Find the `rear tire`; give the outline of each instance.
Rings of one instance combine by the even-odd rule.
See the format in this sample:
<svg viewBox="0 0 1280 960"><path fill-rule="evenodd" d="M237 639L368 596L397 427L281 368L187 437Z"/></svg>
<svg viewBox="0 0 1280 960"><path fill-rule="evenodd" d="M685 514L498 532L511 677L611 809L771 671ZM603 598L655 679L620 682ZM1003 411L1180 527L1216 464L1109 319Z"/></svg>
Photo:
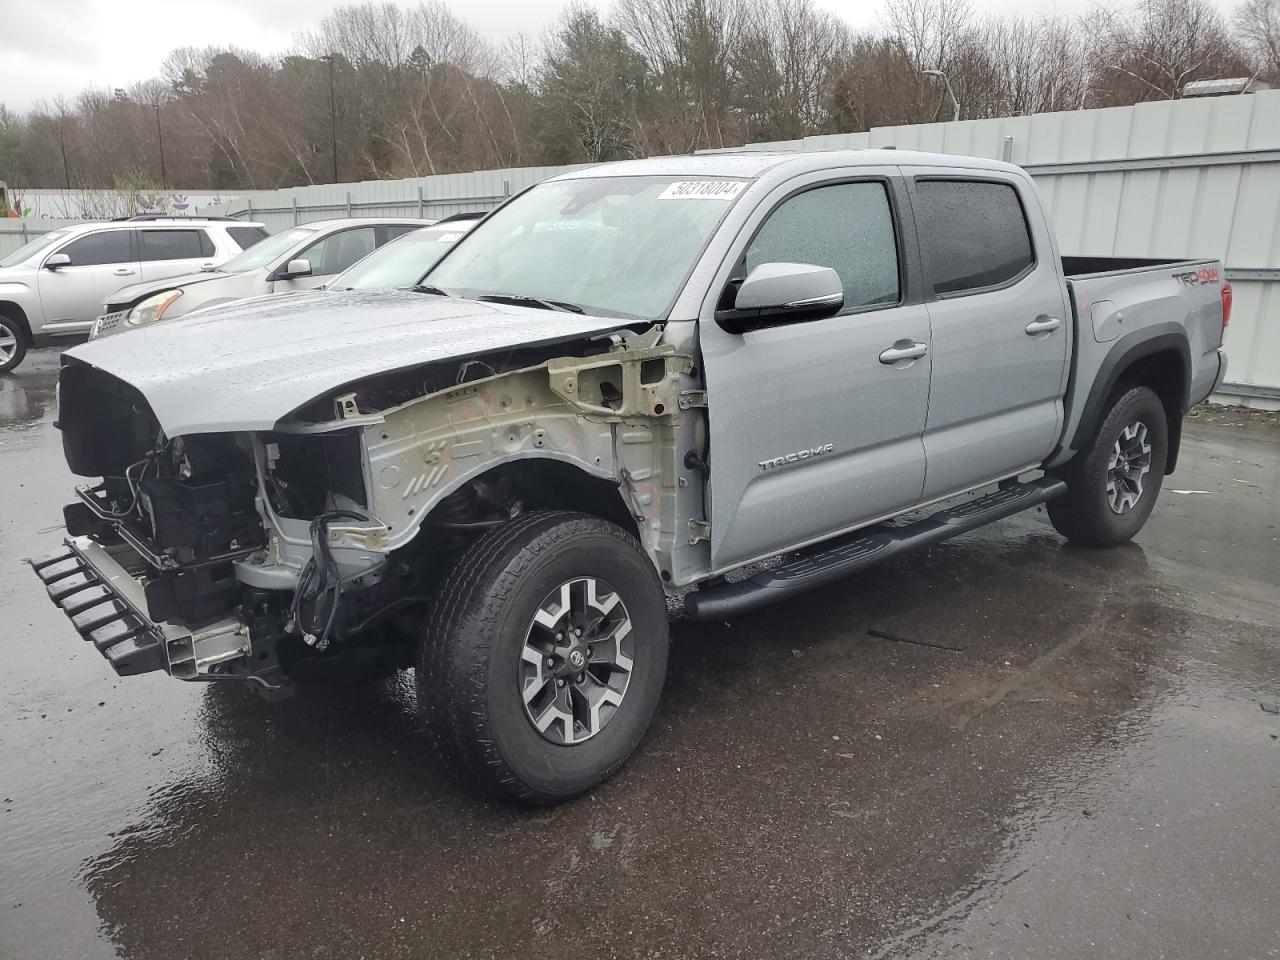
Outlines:
<svg viewBox="0 0 1280 960"><path fill-rule="evenodd" d="M552 804L589 790L616 771L636 747L653 718L665 677L669 641L665 595L651 563L635 539L616 525L589 515L564 512L529 513L475 540L445 579L427 621L416 672L419 706L440 749L483 787L505 798L533 804Z"/></svg>
<svg viewBox="0 0 1280 960"><path fill-rule="evenodd" d="M16 368L23 360L27 351L26 336L21 324L5 314L0 314L0 375L7 373Z"/></svg>
<svg viewBox="0 0 1280 960"><path fill-rule="evenodd" d="M1168 427L1164 405L1151 389L1139 386L1116 396L1090 445L1079 452L1063 474L1068 492L1046 504L1049 518L1056 530L1074 544L1092 547L1112 547L1131 540L1146 523L1160 491L1166 465Z"/></svg>

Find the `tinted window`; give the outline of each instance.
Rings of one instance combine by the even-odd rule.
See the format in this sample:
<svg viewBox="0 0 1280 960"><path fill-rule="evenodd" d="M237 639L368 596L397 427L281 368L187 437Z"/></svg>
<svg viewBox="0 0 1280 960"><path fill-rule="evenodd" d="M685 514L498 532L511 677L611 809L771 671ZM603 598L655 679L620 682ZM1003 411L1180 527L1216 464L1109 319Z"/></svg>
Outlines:
<svg viewBox="0 0 1280 960"><path fill-rule="evenodd" d="M405 224L401 225L387 225L384 227L385 235L383 242L385 243L411 232L421 229L421 225L414 225Z"/></svg>
<svg viewBox="0 0 1280 960"><path fill-rule="evenodd" d="M995 286L1016 278L1035 261L1025 217L1015 189L1008 184L949 180L917 181L919 236L935 293L942 294Z"/></svg>
<svg viewBox="0 0 1280 960"><path fill-rule="evenodd" d="M145 230L141 231L140 257L141 261L160 261L182 259L199 259L213 256L214 250L213 243L202 230Z"/></svg>
<svg viewBox="0 0 1280 960"><path fill-rule="evenodd" d="M767 262L796 262L832 267L843 283L846 309L897 302L900 298L898 262L893 221L885 185L878 182L837 184L810 190L792 197L774 211L749 246L746 255L747 272Z"/></svg>
<svg viewBox="0 0 1280 960"><path fill-rule="evenodd" d="M269 234L261 227L240 226L242 227L226 227L227 233L236 244L243 250L247 249L262 240L267 238Z"/></svg>
<svg viewBox="0 0 1280 960"><path fill-rule="evenodd" d="M339 273L356 262L375 248L374 226L370 226L347 230L333 234L294 256L310 260L313 275L322 276Z"/></svg>
<svg viewBox="0 0 1280 960"><path fill-rule="evenodd" d="M132 262L134 258L131 251L131 230L111 230L97 233L82 237L66 245L56 252L68 255L73 266L81 266Z"/></svg>

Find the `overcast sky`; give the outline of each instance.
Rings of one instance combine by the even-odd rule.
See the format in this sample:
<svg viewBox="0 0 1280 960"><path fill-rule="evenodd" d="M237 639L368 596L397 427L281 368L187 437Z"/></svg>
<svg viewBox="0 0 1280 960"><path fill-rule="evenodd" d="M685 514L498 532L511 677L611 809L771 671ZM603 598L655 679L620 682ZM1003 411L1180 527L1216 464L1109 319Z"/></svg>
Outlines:
<svg viewBox="0 0 1280 960"><path fill-rule="evenodd" d="M273 54L289 48L296 33L311 28L325 13L342 4L340 0L4 0L0 23L6 40L0 58L0 103L22 112L38 101L62 95L72 97L91 85L108 90L155 77L164 55L177 46L233 45ZM445 0L456 12L492 40L520 31L537 34L556 17L565 4L557 0ZM977 11L997 13L1081 13L1093 6L1091 0L970 0ZM881 0L817 0L856 27L875 27ZM1213 0L1221 10L1231 9L1233 0ZM604 10L608 0L594 0Z"/></svg>

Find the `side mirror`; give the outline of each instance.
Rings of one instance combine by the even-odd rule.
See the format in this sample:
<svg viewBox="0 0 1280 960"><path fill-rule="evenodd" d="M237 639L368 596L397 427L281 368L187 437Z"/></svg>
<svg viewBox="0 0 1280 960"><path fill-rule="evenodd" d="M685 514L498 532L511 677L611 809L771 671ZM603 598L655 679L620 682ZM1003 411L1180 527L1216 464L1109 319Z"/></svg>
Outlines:
<svg viewBox="0 0 1280 960"><path fill-rule="evenodd" d="M55 271L61 267L70 266L72 263L71 258L66 253L56 253L51 255L45 260L43 265L45 269Z"/></svg>
<svg viewBox="0 0 1280 960"><path fill-rule="evenodd" d="M296 258L289 261L286 266L280 277L282 279L291 279L299 277L306 277L312 275L312 266L309 260L305 258Z"/></svg>
<svg viewBox="0 0 1280 960"><path fill-rule="evenodd" d="M844 301L843 286L837 273L833 268L808 264L773 262L759 265L750 272L737 291L734 310L756 312L758 316L773 319L810 319L834 314L842 308Z"/></svg>

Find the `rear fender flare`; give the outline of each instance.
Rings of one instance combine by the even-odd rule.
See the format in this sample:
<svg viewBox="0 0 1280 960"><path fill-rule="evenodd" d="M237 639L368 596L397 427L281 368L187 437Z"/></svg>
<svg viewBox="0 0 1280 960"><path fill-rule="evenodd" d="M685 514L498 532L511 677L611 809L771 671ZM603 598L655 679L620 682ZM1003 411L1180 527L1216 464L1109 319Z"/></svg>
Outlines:
<svg viewBox="0 0 1280 960"><path fill-rule="evenodd" d="M1081 418L1069 445L1075 452L1083 449L1090 441L1107 412L1107 404L1125 373L1143 360L1167 352L1177 353L1182 365L1182 381L1178 396L1177 408L1169 411L1169 445L1166 472L1171 472L1176 464L1181 433L1181 420L1189 407L1191 356L1189 341L1184 329L1174 323L1163 323L1137 331L1118 340L1101 363L1085 404Z"/></svg>

